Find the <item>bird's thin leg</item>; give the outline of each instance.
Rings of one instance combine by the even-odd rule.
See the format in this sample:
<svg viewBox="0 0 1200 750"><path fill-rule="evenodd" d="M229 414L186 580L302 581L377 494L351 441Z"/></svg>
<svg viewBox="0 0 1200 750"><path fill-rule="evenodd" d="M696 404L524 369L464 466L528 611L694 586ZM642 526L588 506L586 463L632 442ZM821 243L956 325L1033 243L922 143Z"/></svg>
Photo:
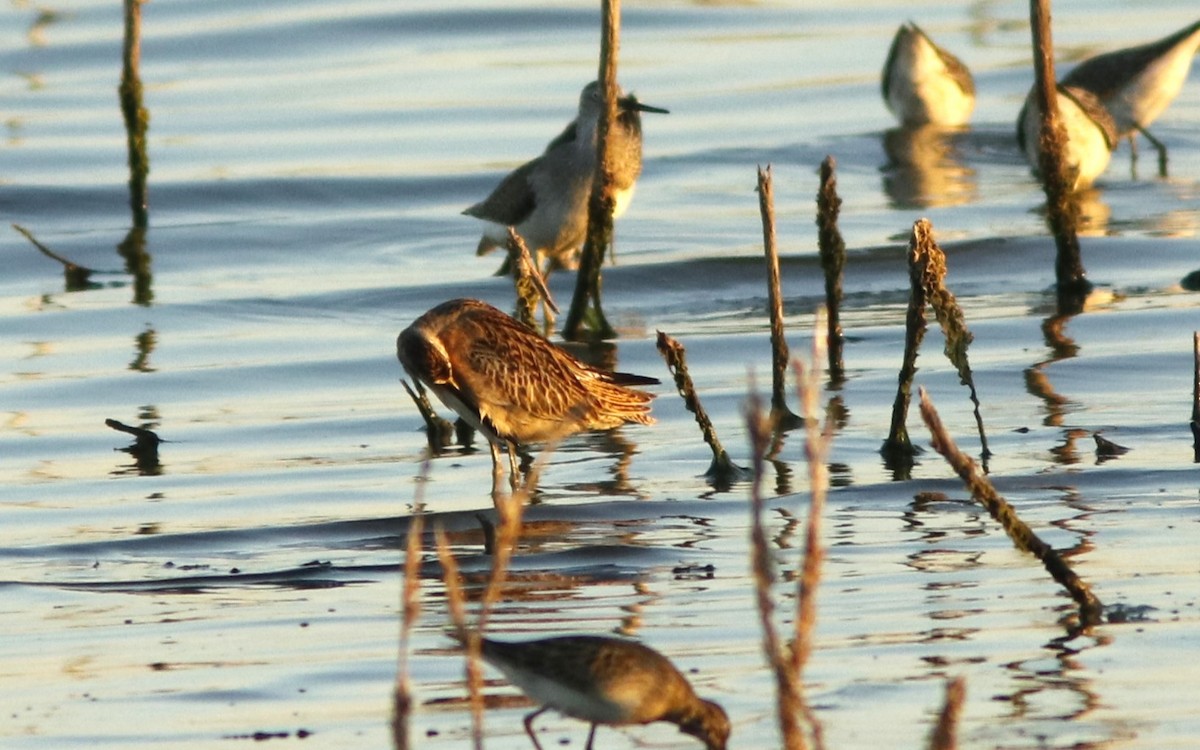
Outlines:
<svg viewBox="0 0 1200 750"><path fill-rule="evenodd" d="M541 746L535 735L532 725L533 720L542 713L549 709L547 705L526 715L523 722L527 733L533 743L536 750L542 750Z"/></svg>
<svg viewBox="0 0 1200 750"><path fill-rule="evenodd" d="M503 471L500 454L500 449L497 443L489 441L489 445L491 452L493 464L493 491L497 490L500 484L500 481L503 475Z"/></svg>
<svg viewBox="0 0 1200 750"><path fill-rule="evenodd" d="M1159 176L1163 178L1167 177L1167 147L1147 130L1141 126L1136 126L1137 131L1144 135L1158 151Z"/></svg>
<svg viewBox="0 0 1200 750"><path fill-rule="evenodd" d="M513 490L517 489L519 483L520 471L517 461L517 445L510 440L507 444L510 467L510 483Z"/></svg>
<svg viewBox="0 0 1200 750"><path fill-rule="evenodd" d="M593 742L597 727L597 723L592 723L589 732L588 738L585 746L585 750L593 750Z"/></svg>

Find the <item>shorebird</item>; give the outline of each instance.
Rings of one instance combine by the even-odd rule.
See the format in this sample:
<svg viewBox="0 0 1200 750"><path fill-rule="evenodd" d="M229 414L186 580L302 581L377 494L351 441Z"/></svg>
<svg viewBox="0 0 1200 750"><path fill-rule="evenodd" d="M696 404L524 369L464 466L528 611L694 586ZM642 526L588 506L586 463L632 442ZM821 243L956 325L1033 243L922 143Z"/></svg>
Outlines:
<svg viewBox="0 0 1200 750"><path fill-rule="evenodd" d="M462 213L489 222L477 247L480 256L507 243L507 227L514 227L547 270L553 267L573 267L587 230L588 199L592 189L596 160L596 133L604 105L599 82L590 82L581 91L577 116L546 148L542 154L508 174L486 199L466 209ZM609 157L615 185L614 219L628 208L642 165L642 137L640 112L669 113L664 109L641 104L634 95L625 96L618 88L618 115L610 135Z"/></svg>
<svg viewBox="0 0 1200 750"><path fill-rule="evenodd" d="M967 123L975 105L975 90L972 77L967 67L956 57L937 45L914 23L909 22L900 26L894 37L882 74L882 92L886 103L902 124L908 126L930 124L948 127L957 127Z"/></svg>
<svg viewBox="0 0 1200 750"><path fill-rule="evenodd" d="M1119 137L1128 137L1132 148L1135 133L1140 132L1153 144L1159 153L1160 171L1165 172L1166 147L1146 129L1178 95L1190 71L1193 59L1200 47L1200 20L1189 26L1160 40L1139 46L1118 50L1093 57L1081 63L1061 80L1063 85L1081 88L1093 93L1107 109L1114 120Z"/></svg>
<svg viewBox="0 0 1200 750"><path fill-rule="evenodd" d="M428 387L445 404L486 437L490 444L495 480L501 476L500 444L507 446L514 484L517 477L517 449L524 444L556 440L581 431L611 429L626 423L653 424L648 408L653 395L624 386L658 384L655 378L597 370L577 360L507 314L477 299L454 299L430 309L397 336L397 356L408 375Z"/></svg>
<svg viewBox="0 0 1200 750"><path fill-rule="evenodd" d="M1059 118L1067 137L1064 159L1066 163L1072 190L1082 190L1092 185L1108 166L1112 151L1118 142L1116 126L1107 110L1093 94L1085 90L1060 84L1056 87ZM1036 90L1031 90L1019 114L1017 124L1017 141L1034 171L1038 170L1041 122L1040 111L1036 103Z"/></svg>
<svg viewBox="0 0 1200 750"><path fill-rule="evenodd" d="M584 750L592 750L597 725L630 725L666 721L678 725L681 732L702 740L708 750L724 750L731 728L726 712L717 703L699 698L688 681L664 655L638 642L609 636L559 636L515 643L482 638L482 656L541 707L524 717L524 726L536 749L542 750L531 722L549 708L592 724Z"/></svg>

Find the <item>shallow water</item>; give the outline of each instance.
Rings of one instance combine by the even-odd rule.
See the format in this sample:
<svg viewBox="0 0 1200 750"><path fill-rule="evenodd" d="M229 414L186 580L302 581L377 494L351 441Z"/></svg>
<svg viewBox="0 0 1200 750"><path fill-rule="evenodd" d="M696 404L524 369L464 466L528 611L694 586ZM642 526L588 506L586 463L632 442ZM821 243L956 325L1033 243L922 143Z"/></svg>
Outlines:
<svg viewBox="0 0 1200 750"><path fill-rule="evenodd" d="M399 547L416 502L447 528L466 571L486 570L475 510L490 509L487 450L447 452L420 478L425 441L394 357L395 334L429 306L458 295L511 305L510 284L491 275L499 260L472 255L479 227L459 213L559 131L595 68L598 14L592 3L193 3L159 0L145 6L142 74L150 116L150 271L136 285L117 249L129 231L125 136L117 101L122 17L113 2L0 7L0 213L73 262L103 271L85 291L65 292L60 268L15 232L0 232L0 333L9 353L2 371L0 630L0 743L7 747L215 747L278 732L327 747L386 747L398 638ZM789 341L802 354L821 293L813 223L817 163L834 154L849 258L845 307L847 382L836 393L848 411L834 442L817 646L805 677L831 748L921 747L949 675L968 679L961 745L974 748L1191 747L1200 733L1191 663L1200 647L1196 469L1189 431L1193 330L1200 328L1200 297L1180 282L1200 266L1200 80L1194 77L1152 130L1171 147L1171 178L1157 179L1145 147L1134 176L1125 144L1088 202L1084 261L1100 292L1084 313L1053 327L1052 252L1040 212L1042 197L1012 139L1014 118L1031 80L1024 2L906 3L884 0L841 4L626 2L623 15L622 82L671 115L645 117L646 161L636 200L617 226L617 265L605 269L605 308L621 335L606 356L626 371L668 377L653 344L656 329L680 339L704 403L735 460L747 463L741 412L751 379L765 385L771 360L754 166L773 164ZM654 426L572 438L550 456L494 629L507 634L621 631L663 650L732 715L734 748L777 746L771 678L763 665L747 570L748 486L718 492L702 478L710 458L680 400L661 385ZM1045 540L1064 551L1106 604L1132 617L1063 643L1070 601L964 492L943 461L927 451L904 482L881 463L901 352L908 279L902 252L913 220L932 219L975 341L970 351L998 487ZM980 95L972 130L941 144L895 134L878 92L878 74L895 26L912 18L973 68ZM469 732L460 659L451 651L441 584L431 562L424 580L424 613L412 640L413 737L419 747L464 747ZM1157 38L1196 20L1193 2L1056 2L1055 31L1062 66L1097 51ZM801 439L791 434L767 477L770 531L781 567L795 569L808 497ZM934 329L925 340L918 374L963 449L978 453L972 409ZM164 438L158 466L138 466L105 418L154 429ZM527 748L519 704L487 712L488 748ZM666 726L600 732L604 747L696 745ZM586 726L545 715L543 743L582 746ZM1132 449L1101 462L1092 432ZM572 281L560 274L551 285L564 302ZM923 445L928 437L913 412L910 433ZM495 674L488 695L512 694Z"/></svg>

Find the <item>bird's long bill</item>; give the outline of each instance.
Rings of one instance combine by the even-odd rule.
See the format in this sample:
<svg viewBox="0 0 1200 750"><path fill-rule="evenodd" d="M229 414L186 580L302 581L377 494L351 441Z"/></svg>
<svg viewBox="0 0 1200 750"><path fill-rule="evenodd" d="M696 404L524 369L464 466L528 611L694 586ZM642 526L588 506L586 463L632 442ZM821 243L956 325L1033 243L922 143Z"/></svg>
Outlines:
<svg viewBox="0 0 1200 750"><path fill-rule="evenodd" d="M644 104L638 101L636 97L632 94L618 101L621 108L630 111L646 112L664 114L669 114L669 110Z"/></svg>

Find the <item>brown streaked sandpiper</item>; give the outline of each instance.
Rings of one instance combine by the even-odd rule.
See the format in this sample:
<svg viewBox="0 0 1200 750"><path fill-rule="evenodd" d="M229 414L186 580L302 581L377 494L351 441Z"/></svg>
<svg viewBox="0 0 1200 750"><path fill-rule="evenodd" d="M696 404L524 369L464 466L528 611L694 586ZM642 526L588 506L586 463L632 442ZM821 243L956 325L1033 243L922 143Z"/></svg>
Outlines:
<svg viewBox="0 0 1200 750"><path fill-rule="evenodd" d="M599 370L586 365L497 308L475 299L454 299L430 309L397 336L397 356L408 375L424 384L445 404L483 434L490 443L495 478L501 476L500 444L507 446L513 473L511 480L516 483L516 452L519 445L559 439L581 431L611 429L626 423L653 424L649 411L654 395L625 386L658 384L655 378Z"/></svg>
<svg viewBox="0 0 1200 750"><path fill-rule="evenodd" d="M549 708L591 724L585 750L592 750L597 726L647 724L660 721L675 723L681 731L702 741L708 750L724 750L731 730L728 716L719 704L698 697L689 682L667 658L655 650L635 641L609 636L560 636L517 642L482 639L482 656L541 707L524 717L524 726L536 749L542 750L531 722Z"/></svg>

